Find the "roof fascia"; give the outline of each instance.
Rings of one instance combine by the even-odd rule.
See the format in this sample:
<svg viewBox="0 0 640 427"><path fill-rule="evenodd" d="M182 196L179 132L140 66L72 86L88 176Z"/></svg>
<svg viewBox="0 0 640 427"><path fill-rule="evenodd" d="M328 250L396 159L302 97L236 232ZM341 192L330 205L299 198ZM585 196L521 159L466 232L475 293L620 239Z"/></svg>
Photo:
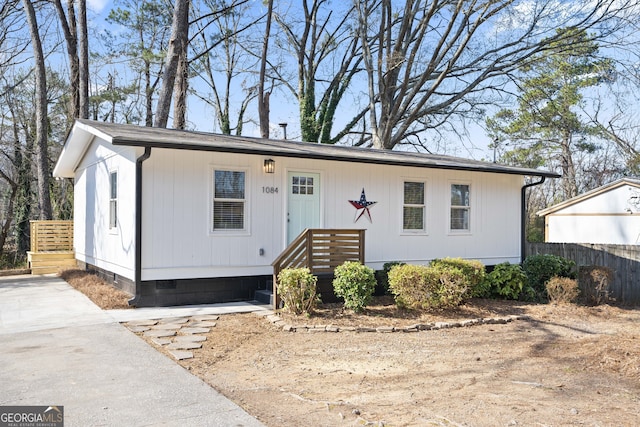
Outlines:
<svg viewBox="0 0 640 427"><path fill-rule="evenodd" d="M460 165L431 164L390 159L386 160L375 158L369 158L361 156L354 157L308 152L301 153L280 151L275 146L272 150L260 149L251 149L236 147L209 146L196 144L179 144L154 141L134 141L130 139L115 136L112 141L113 145L122 145L138 147L146 147L166 149L178 149L194 151L205 151L259 155L267 155L292 158L305 158L319 160L338 161L345 162L412 167L438 169L467 171L527 176L537 176L551 178L558 178L562 175L550 172L526 169L491 167L479 167Z"/></svg>

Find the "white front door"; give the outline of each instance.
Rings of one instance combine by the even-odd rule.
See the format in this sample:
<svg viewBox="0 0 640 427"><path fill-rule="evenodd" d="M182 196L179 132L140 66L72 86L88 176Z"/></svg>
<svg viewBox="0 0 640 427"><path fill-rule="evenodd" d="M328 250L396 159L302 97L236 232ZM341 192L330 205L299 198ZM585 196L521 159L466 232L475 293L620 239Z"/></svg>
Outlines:
<svg viewBox="0 0 640 427"><path fill-rule="evenodd" d="M291 243L305 228L320 228L320 175L316 173L298 172L288 172L288 179L287 233L287 244Z"/></svg>

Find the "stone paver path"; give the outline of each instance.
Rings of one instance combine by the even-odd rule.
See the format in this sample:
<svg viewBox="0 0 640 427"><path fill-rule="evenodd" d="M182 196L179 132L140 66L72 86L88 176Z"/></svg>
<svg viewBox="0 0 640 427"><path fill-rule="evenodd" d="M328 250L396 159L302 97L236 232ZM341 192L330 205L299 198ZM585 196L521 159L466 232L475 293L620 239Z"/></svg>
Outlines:
<svg viewBox="0 0 640 427"><path fill-rule="evenodd" d="M211 328L216 327L216 322L220 317L217 315L196 315L198 316L177 317L147 320L134 320L122 323L123 325L133 332L140 334L150 339L155 345L165 348L168 353L176 360L181 360L193 358L193 352L188 350L200 349L206 338L206 334L210 332Z"/></svg>

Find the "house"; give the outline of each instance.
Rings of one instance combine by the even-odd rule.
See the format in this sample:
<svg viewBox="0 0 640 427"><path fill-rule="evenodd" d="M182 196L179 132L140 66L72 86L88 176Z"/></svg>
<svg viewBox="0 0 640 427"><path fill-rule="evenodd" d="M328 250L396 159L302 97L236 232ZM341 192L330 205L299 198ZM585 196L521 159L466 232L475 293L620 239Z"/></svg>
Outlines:
<svg viewBox="0 0 640 427"><path fill-rule="evenodd" d="M623 178L540 211L536 214L545 218L545 241L555 243L626 244L638 244L640 240L640 179Z"/></svg>
<svg viewBox="0 0 640 427"><path fill-rule="evenodd" d="M505 262L519 263L523 252L523 196L528 186L539 184L554 173L445 156L231 136L78 120L74 125L54 169L54 177L74 179L74 248L77 261L135 295L131 302L135 306L171 305L253 299L254 290L269 286L273 272L272 263L304 229L364 230L365 263L375 269L381 269L386 262L428 263L431 259L450 256L482 260L487 266ZM526 175L538 180L523 186Z"/></svg>

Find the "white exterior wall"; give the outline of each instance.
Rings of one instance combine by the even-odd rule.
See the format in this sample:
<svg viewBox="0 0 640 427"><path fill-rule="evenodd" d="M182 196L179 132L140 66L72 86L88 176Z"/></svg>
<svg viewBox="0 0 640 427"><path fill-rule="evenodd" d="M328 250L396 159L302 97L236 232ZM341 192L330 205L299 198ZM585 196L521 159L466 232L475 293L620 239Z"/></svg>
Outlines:
<svg viewBox="0 0 640 427"><path fill-rule="evenodd" d="M321 228L365 228L365 255L367 264L379 270L384 262L399 261L425 263L432 259L446 256L479 259L489 265L507 261L514 263L520 262L520 191L523 181L522 176L302 159L273 157L276 163L275 174L265 174L262 167L265 156L159 149L153 148L150 159L144 163L143 180L143 241L142 280L236 276L272 274L271 263L286 246L287 176L288 171L320 173ZM213 172L216 168L246 171L247 230L243 232L213 233L211 223ZM426 233L402 233L403 185L405 180L426 182ZM449 233L450 187L452 183L469 184L471 188L471 231L467 233ZM371 208L372 224L364 216L354 224L356 209L347 201L359 199L363 187L368 201L378 202ZM277 188L277 192L263 192L262 187Z"/></svg>
<svg viewBox="0 0 640 427"><path fill-rule="evenodd" d="M134 281L135 249L134 229L135 213L135 163L136 153L134 149L125 147L114 147L96 137L76 170L74 186L74 247L77 259L120 275ZM118 174L117 228L109 229L110 186L110 174L116 170Z"/></svg>
<svg viewBox="0 0 640 427"><path fill-rule="evenodd" d="M636 244L640 242L640 214L637 207L630 203L630 197L638 194L639 190L633 186L623 185L581 201L547 215L545 219L546 225L546 241L556 243L630 244Z"/></svg>

